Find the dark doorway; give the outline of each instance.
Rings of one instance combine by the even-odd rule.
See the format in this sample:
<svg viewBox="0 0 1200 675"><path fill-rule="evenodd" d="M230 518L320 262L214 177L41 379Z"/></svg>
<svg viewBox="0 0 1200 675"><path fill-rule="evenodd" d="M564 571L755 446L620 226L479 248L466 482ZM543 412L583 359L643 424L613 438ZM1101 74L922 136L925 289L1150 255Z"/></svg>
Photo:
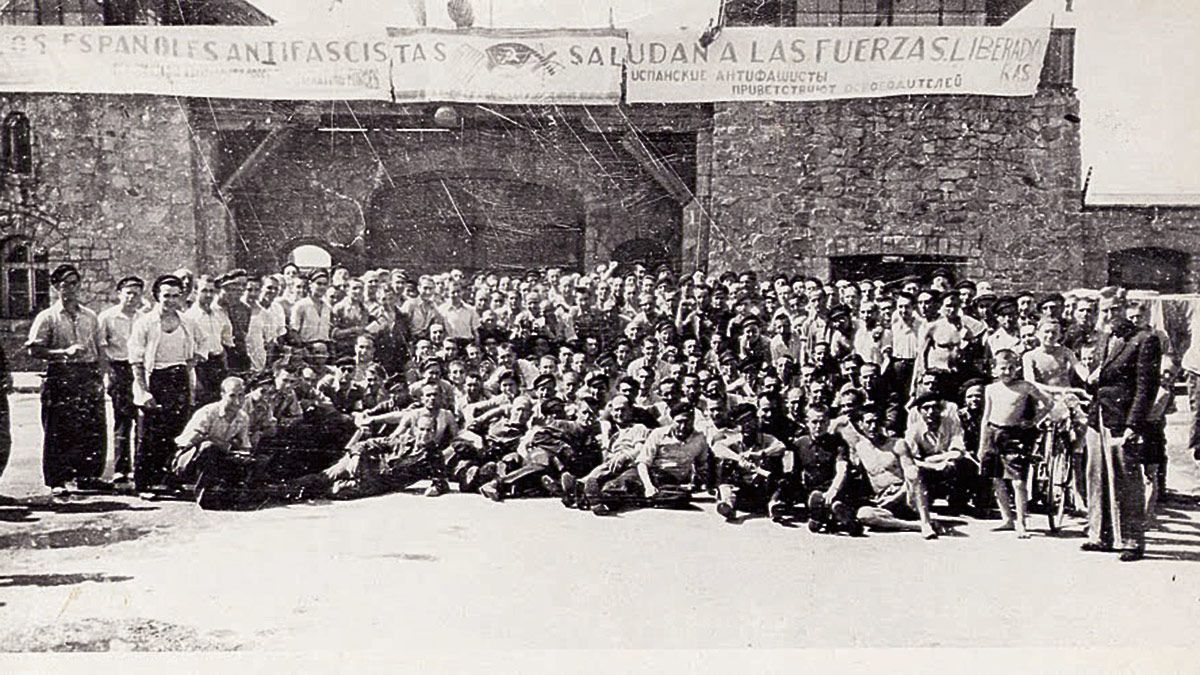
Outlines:
<svg viewBox="0 0 1200 675"><path fill-rule="evenodd" d="M366 256L384 266L399 266L418 273L441 272L456 268L468 273L484 270L512 272L551 266L579 271L583 256L583 210L579 196L543 185L499 178L428 175L420 176L375 196L368 215L369 233L366 239Z"/></svg>
<svg viewBox="0 0 1200 675"><path fill-rule="evenodd" d="M614 249L611 258L624 266L631 266L638 263L642 264L649 270L654 270L663 264L669 264L669 259L666 247L661 243L655 240L642 238L625 241Z"/></svg>
<svg viewBox="0 0 1200 675"><path fill-rule="evenodd" d="M830 257L830 276L833 281L844 279L848 281L872 280L891 281L914 275L928 282L932 273L939 268L945 268L950 274L952 282L961 276L959 269L968 262L966 257L939 255L854 255Z"/></svg>
<svg viewBox="0 0 1200 675"><path fill-rule="evenodd" d="M1154 247L1144 247L1113 252L1109 254L1108 265L1108 284L1130 289L1157 291L1161 293L1180 293L1185 292L1191 255L1177 250Z"/></svg>

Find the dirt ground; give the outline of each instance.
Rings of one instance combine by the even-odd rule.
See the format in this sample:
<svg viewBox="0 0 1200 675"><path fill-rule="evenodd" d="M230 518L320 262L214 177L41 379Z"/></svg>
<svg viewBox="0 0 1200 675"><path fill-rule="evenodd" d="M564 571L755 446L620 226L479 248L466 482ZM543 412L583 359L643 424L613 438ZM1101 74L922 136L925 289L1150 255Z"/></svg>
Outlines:
<svg viewBox="0 0 1200 675"><path fill-rule="evenodd" d="M1047 535L1044 517L1034 517L1032 541L991 530L995 523L947 519L948 535L932 543L910 534L874 534L861 538L810 534L805 526L786 528L759 517L728 525L704 502L692 511L643 511L605 519L566 509L550 500L492 503L478 496L452 494L435 500L404 493L356 502L304 504L245 513L211 513L182 502L146 502L124 497L93 497L53 503L40 485L40 432L34 395L13 397L14 458L0 482L0 494L18 498L22 506L0 508L0 651L158 651L223 650L301 652L535 648L922 647L1191 646L1200 617L1200 471L1181 451L1186 420L1181 414L1172 418L1171 500L1150 534L1146 561L1120 564L1113 555L1080 553L1082 523L1057 536Z"/></svg>

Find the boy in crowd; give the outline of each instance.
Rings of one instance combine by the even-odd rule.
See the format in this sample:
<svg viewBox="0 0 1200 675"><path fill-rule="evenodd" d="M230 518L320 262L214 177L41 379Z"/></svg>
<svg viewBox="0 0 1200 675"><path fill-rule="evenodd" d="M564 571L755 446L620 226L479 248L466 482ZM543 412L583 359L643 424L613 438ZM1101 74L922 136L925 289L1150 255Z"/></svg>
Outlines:
<svg viewBox="0 0 1200 675"><path fill-rule="evenodd" d="M1039 436L1038 425L1048 412L1052 404L1048 396L1030 382L1020 379L1020 360L1012 350L1002 350L995 355L993 375L997 379L985 389L983 420L979 453L982 474L993 479L996 497L1004 520L999 529L1015 529L1020 540L1030 538L1026 528L1027 495L1026 478ZM1005 480L1011 481L1015 495L1016 519L1009 504L1010 496Z"/></svg>
<svg viewBox="0 0 1200 675"><path fill-rule="evenodd" d="M776 519L780 504L776 493L785 447L778 439L763 430L764 422L768 423L773 415L774 398L764 396L759 398L758 405L748 403L737 406L730 413L731 420L738 428L738 432L713 443L713 452L718 461L717 512L728 521L735 520L738 510L751 511L766 509L771 516Z"/></svg>

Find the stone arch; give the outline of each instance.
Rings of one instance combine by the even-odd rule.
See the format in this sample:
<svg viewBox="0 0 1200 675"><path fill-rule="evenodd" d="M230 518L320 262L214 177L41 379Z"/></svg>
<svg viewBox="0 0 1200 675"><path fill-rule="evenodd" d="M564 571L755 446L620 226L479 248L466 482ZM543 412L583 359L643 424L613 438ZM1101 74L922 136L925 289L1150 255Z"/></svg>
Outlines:
<svg viewBox="0 0 1200 675"><path fill-rule="evenodd" d="M404 267L417 272L435 272L456 268L471 272L485 269L514 270L553 265L577 270L583 263L585 209L580 193L564 186L494 171L482 172L427 171L405 175L392 186L380 188L372 195L367 210L368 227L364 242L365 256L380 265Z"/></svg>

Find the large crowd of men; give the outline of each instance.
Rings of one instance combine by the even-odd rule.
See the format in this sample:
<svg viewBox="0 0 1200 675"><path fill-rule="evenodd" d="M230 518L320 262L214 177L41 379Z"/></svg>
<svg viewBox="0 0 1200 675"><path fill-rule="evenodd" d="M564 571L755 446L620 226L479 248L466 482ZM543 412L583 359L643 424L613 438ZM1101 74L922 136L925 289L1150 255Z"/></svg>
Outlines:
<svg viewBox="0 0 1200 675"><path fill-rule="evenodd" d="M56 299L31 325L27 351L48 363L41 398L44 480L56 496L99 490L136 492L146 498L185 495L206 508L245 508L311 498L354 498L404 490L426 480L425 496L473 492L495 501L542 495L599 515L635 508L677 506L710 492L721 517L733 521L758 513L779 521L806 520L812 532L862 534L865 529L914 531L934 540L941 527L932 512L1000 518L999 527L1026 539L1030 477L1039 465L1048 428L1062 435L1078 459L1069 496L1072 507L1088 514L1086 551L1117 551L1123 561L1140 559L1165 470L1165 419L1179 371L1170 341L1151 325L1146 305L1129 301L1122 289L998 297L986 282L958 281L941 268L927 278L829 283L812 277L747 273L676 275L670 269L607 263L584 275L550 268L519 275L450 273L412 277L401 270L309 270L288 264L277 274L257 276L238 269L213 277L184 270L146 282L131 275L115 285L116 304L97 313L79 304L80 271L64 264L50 275ZM102 481L107 462L106 392L112 404L113 481Z"/></svg>

